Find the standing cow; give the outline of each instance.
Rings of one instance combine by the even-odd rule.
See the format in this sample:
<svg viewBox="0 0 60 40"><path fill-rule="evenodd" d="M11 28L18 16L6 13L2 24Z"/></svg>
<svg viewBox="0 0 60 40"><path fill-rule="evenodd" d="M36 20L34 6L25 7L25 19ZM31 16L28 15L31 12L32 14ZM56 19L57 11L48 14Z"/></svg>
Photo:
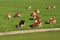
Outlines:
<svg viewBox="0 0 60 40"><path fill-rule="evenodd" d="M40 27L42 27L42 20L40 19L36 19L32 25L33 28L37 26Z"/></svg>
<svg viewBox="0 0 60 40"><path fill-rule="evenodd" d="M56 17L51 17L48 21L51 25L52 23L55 24L56 22Z"/></svg>

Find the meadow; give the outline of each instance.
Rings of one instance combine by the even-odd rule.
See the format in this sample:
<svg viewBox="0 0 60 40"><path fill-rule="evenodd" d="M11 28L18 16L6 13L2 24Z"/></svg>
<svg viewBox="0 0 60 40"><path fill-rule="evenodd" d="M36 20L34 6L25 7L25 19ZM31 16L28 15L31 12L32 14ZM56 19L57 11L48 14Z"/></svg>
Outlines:
<svg viewBox="0 0 60 40"><path fill-rule="evenodd" d="M30 16L31 12L35 9L39 9L40 11L41 12L37 15L42 19L43 22L43 27L41 28L51 28L51 27L53 28L57 27L55 28L60 27L60 0L0 0L0 32L10 31L21 30L28 30L32 29L28 26L30 25L35 21L33 20L28 20L33 17ZM44 22L48 20L51 16L56 16L57 23L53 25L47 24L44 23ZM22 19L26 20L25 21L25 27L23 28L16 28L15 25L19 23L18 22ZM22 13L21 16L21 17L14 18L14 16L17 11ZM51 10L47 9L46 10L47 6L49 6L50 5L55 5L56 7L56 9L51 9L53 10L49 9ZM7 19L5 18L7 13L9 13L9 11L12 15L12 18L11 19ZM33 8L29 9L26 9L26 6L29 5ZM34 29L36 29L35 27Z"/></svg>
<svg viewBox="0 0 60 40"><path fill-rule="evenodd" d="M50 32L44 32L34 33L26 34L22 34L10 35L0 36L0 40L60 40L60 31L54 31Z"/></svg>

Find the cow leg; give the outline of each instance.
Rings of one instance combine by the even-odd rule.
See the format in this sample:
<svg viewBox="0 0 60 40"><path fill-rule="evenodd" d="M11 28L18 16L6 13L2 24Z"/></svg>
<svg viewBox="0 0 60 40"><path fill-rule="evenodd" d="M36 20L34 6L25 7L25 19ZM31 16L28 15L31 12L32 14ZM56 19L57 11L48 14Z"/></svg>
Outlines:
<svg viewBox="0 0 60 40"><path fill-rule="evenodd" d="M42 23L41 23L37 25L39 26L37 27L42 27Z"/></svg>
<svg viewBox="0 0 60 40"><path fill-rule="evenodd" d="M55 21L54 19L53 24L56 24L56 20Z"/></svg>
<svg viewBox="0 0 60 40"><path fill-rule="evenodd" d="M32 27L33 28L37 26L37 24L33 24Z"/></svg>
<svg viewBox="0 0 60 40"><path fill-rule="evenodd" d="M19 25L16 25L16 28L19 28Z"/></svg>

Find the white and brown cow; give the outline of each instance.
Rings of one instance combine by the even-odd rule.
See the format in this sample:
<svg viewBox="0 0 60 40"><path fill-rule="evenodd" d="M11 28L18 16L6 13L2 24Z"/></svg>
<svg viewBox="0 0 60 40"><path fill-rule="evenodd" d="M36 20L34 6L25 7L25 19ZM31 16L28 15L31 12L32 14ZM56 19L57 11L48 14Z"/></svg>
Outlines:
<svg viewBox="0 0 60 40"><path fill-rule="evenodd" d="M31 14L31 16L34 15L36 15L40 13L39 9L35 9Z"/></svg>
<svg viewBox="0 0 60 40"><path fill-rule="evenodd" d="M34 10L31 14L31 16L33 16L37 15L37 14Z"/></svg>
<svg viewBox="0 0 60 40"><path fill-rule="evenodd" d="M56 9L56 6L48 6L47 9Z"/></svg>
<svg viewBox="0 0 60 40"><path fill-rule="evenodd" d="M16 12L15 16L13 17L21 17L21 13L20 12Z"/></svg>
<svg viewBox="0 0 60 40"><path fill-rule="evenodd" d="M40 18L36 15L33 15L33 19L38 19Z"/></svg>
<svg viewBox="0 0 60 40"><path fill-rule="evenodd" d="M32 25L33 28L39 26L37 27L42 27L42 20L40 19L36 19Z"/></svg>
<svg viewBox="0 0 60 40"><path fill-rule="evenodd" d="M35 9L34 12L38 14L40 13L39 9Z"/></svg>
<svg viewBox="0 0 60 40"><path fill-rule="evenodd" d="M12 16L9 12L7 15L6 13L6 17L9 19L11 19Z"/></svg>
<svg viewBox="0 0 60 40"><path fill-rule="evenodd" d="M51 25L52 23L55 24L56 22L56 17L51 17L48 21Z"/></svg>

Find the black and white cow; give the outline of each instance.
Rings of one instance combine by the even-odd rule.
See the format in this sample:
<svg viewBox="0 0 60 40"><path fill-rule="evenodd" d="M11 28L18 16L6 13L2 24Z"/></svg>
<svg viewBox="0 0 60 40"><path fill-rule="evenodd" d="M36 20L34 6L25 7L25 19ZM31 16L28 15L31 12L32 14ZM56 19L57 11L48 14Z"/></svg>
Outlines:
<svg viewBox="0 0 60 40"><path fill-rule="evenodd" d="M18 25L15 26L17 27L23 27L25 23L25 20L20 20L18 24Z"/></svg>

